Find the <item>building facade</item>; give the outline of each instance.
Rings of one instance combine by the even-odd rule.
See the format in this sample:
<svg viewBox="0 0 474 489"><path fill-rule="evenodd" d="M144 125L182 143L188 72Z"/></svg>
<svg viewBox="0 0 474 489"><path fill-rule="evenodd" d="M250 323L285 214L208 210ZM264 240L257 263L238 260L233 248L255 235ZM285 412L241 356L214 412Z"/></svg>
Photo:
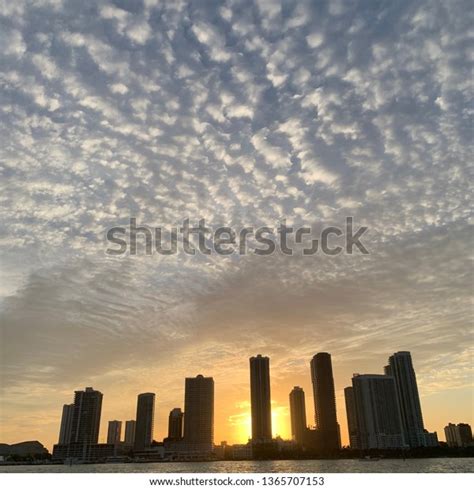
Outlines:
<svg viewBox="0 0 474 489"><path fill-rule="evenodd" d="M63 445L67 445L70 443L71 437L73 419L74 411L74 404L65 404L63 407L61 421L59 437L58 444Z"/></svg>
<svg viewBox="0 0 474 489"><path fill-rule="evenodd" d="M95 390L91 387L86 387L84 391L75 391L74 400L74 407L70 441L68 452L68 457L79 459L85 461L90 460L92 445L96 445L98 441L103 394Z"/></svg>
<svg viewBox="0 0 474 489"><path fill-rule="evenodd" d="M136 425L136 421L134 420L127 420L125 423L125 431L124 444L128 447L133 447L134 445L135 437Z"/></svg>
<svg viewBox="0 0 474 489"><path fill-rule="evenodd" d="M143 393L138 395L137 401L136 422L135 428L134 451L140 452L150 447L153 439L154 419L155 393Z"/></svg>
<svg viewBox="0 0 474 489"><path fill-rule="evenodd" d="M168 426L168 441L177 441L183 439L183 411L179 408L175 408L169 413Z"/></svg>
<svg viewBox="0 0 474 489"><path fill-rule="evenodd" d="M427 446L427 440L425 432L416 377L412 362L411 354L407 350L395 353L389 357L389 363L385 368L386 375L393 376L395 380L405 442L412 447L418 447Z"/></svg>
<svg viewBox="0 0 474 489"><path fill-rule="evenodd" d="M304 445L306 436L307 425L306 418L305 395L304 391L300 386L295 386L290 393L289 398L290 408L291 426L292 438L300 446Z"/></svg>
<svg viewBox="0 0 474 489"><path fill-rule="evenodd" d="M337 420L334 382L331 357L330 353L322 352L315 355L312 359L310 364L313 389L316 427L320 433L323 446L325 450L336 450L340 448L340 432Z"/></svg>
<svg viewBox="0 0 474 489"><path fill-rule="evenodd" d="M403 448L405 444L396 390L395 380L392 376L374 374L370 375L356 375L352 378L353 396L353 403L356 420L358 449L380 449Z"/></svg>
<svg viewBox="0 0 474 489"><path fill-rule="evenodd" d="M260 354L255 357L250 357L250 377L251 399L252 442L255 444L264 444L271 443L272 439L271 406L270 373L270 361L268 357L264 357Z"/></svg>
<svg viewBox="0 0 474 489"><path fill-rule="evenodd" d="M122 423L121 421L113 420L114 421L109 421L108 425L107 440L107 444L109 444L116 445L120 443L121 439Z"/></svg>
<svg viewBox="0 0 474 489"><path fill-rule="evenodd" d="M358 433L357 422L356 409L354 397L354 392L353 387L346 387L344 391L346 410L348 429L349 441L351 449L359 449Z"/></svg>
<svg viewBox="0 0 474 489"><path fill-rule="evenodd" d="M449 423L444 429L446 440L449 447L464 447L469 446L473 444L472 434L472 430L470 425L466 423L461 423L457 424Z"/></svg>
<svg viewBox="0 0 474 489"><path fill-rule="evenodd" d="M214 382L212 377L206 377L199 375L194 378L185 378L185 401L184 424L184 437L182 445L184 451L189 453L194 452L200 455L205 456L213 452L214 430Z"/></svg>

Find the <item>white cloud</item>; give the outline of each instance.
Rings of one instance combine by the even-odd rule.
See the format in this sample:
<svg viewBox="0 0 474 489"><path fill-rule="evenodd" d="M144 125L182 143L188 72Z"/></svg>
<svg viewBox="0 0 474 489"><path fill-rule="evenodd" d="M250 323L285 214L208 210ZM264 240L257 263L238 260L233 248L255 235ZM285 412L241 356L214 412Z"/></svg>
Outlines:
<svg viewBox="0 0 474 489"><path fill-rule="evenodd" d="M54 62L51 58L43 54L36 54L32 56L32 60L37 69L41 72L42 75L48 79L52 79L56 78L60 75L60 71Z"/></svg>
<svg viewBox="0 0 474 489"><path fill-rule="evenodd" d="M231 56L225 46L225 39L214 27L207 23L201 22L197 22L192 26L192 30L198 41L206 46L212 59L217 62L225 62L230 60Z"/></svg>
<svg viewBox="0 0 474 489"><path fill-rule="evenodd" d="M148 22L144 21L133 22L126 30L127 35L130 39L138 44L144 45L147 41L151 39L152 35L152 30Z"/></svg>
<svg viewBox="0 0 474 489"><path fill-rule="evenodd" d="M121 83L114 83L116 84L112 84L110 88L113 93L118 94L124 95L125 94L128 92L128 87Z"/></svg>
<svg viewBox="0 0 474 489"><path fill-rule="evenodd" d="M251 140L252 144L259 154L260 153L263 157L268 165L274 168L288 168L291 164L288 154L281 148L276 145L269 143L267 138L269 133L268 129L263 129L252 136Z"/></svg>
<svg viewBox="0 0 474 489"><path fill-rule="evenodd" d="M18 30L5 28L0 31L0 44L2 48L4 55L9 56L14 56L21 57L25 53L27 48L25 43L23 39L22 33Z"/></svg>
<svg viewBox="0 0 474 489"><path fill-rule="evenodd" d="M225 111L228 117L243 118L247 118L252 119L254 113L252 108L246 105L242 104L236 104L234 105L228 105Z"/></svg>
<svg viewBox="0 0 474 489"><path fill-rule="evenodd" d="M313 49L318 47L323 43L324 39L324 38L321 32L314 32L312 33L306 37L306 40L310 48L314 48Z"/></svg>

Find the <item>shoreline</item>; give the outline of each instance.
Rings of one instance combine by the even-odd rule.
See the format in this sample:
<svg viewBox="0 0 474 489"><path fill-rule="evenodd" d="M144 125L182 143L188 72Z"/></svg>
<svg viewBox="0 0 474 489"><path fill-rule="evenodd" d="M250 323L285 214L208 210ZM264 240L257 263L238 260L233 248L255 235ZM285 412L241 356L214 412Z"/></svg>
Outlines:
<svg viewBox="0 0 474 489"><path fill-rule="evenodd" d="M37 461L26 462L22 461L18 462L0 462L0 473L1 467L8 466L68 466L66 467L93 465L119 465L142 464L191 464L214 463L270 462L295 462L318 461L336 461L355 460L367 462L375 462L387 460L392 461L398 460L402 461L413 460L454 459L474 459L474 454L463 454L459 455L449 454L444 455L422 456L409 456L405 457L393 456L355 457L319 457L297 458L248 459L241 459L237 460L233 459L209 460L139 460L117 461L99 461L75 463L71 465L62 462L50 461L41 462Z"/></svg>

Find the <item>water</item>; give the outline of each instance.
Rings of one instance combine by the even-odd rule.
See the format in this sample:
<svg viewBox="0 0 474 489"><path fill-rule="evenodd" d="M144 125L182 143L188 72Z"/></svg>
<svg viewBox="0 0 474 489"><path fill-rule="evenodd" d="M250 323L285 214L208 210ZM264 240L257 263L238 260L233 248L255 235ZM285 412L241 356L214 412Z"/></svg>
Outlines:
<svg viewBox="0 0 474 489"><path fill-rule="evenodd" d="M388 473L419 473L474 472L474 458L431 458L427 459L409 459L405 460L393 459L388 459L376 461L344 460L298 460L276 461L227 461L205 462L155 463L99 464L77 465L70 466L64 465L36 465L0 466L0 472L69 473L168 473L247 473L251 472L270 473L290 473L294 472L305 473L371 472Z"/></svg>

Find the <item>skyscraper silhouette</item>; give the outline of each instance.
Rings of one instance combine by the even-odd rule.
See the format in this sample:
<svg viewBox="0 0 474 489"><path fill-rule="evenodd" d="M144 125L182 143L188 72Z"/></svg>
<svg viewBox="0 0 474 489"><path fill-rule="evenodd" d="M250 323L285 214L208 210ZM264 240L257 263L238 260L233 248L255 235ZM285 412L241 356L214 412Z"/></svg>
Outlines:
<svg viewBox="0 0 474 489"><path fill-rule="evenodd" d="M304 444L307 427L306 419L305 398L304 390L300 386L295 386L290 393L289 398L290 404L291 430L293 439L297 444L302 445Z"/></svg>
<svg viewBox="0 0 474 489"><path fill-rule="evenodd" d="M95 390L91 387L86 387L84 391L75 391L74 402L74 408L71 432L69 456L83 460L89 460L91 455L91 446L97 444L98 440L103 394Z"/></svg>
<svg viewBox="0 0 474 489"><path fill-rule="evenodd" d="M154 418L155 393L143 393L138 395L137 402L136 421L136 425L134 445L134 451L141 451L151 446L153 438Z"/></svg>
<svg viewBox="0 0 474 489"><path fill-rule="evenodd" d="M412 447L426 446L426 438L415 372L413 366L410 352L405 351L395 353L389 357L389 365L385 367L385 373L394 377L395 379L405 441Z"/></svg>
<svg viewBox="0 0 474 489"><path fill-rule="evenodd" d="M121 435L122 423L121 421L113 420L114 421L109 421L108 426L107 440L107 444L110 444L117 445L120 443L121 439Z"/></svg>
<svg viewBox="0 0 474 489"><path fill-rule="evenodd" d="M360 449L373 449L400 448L404 446L404 440L394 378L386 375L371 374L373 375L354 375L352 382L357 425L358 444Z"/></svg>
<svg viewBox="0 0 474 489"><path fill-rule="evenodd" d="M58 444L63 445L69 445L71 438L72 425L74 412L74 404L65 404L63 407Z"/></svg>
<svg viewBox="0 0 474 489"><path fill-rule="evenodd" d="M358 449L359 447L358 435L357 420L356 409L354 397L354 392L353 387L346 387L344 390L346 410L348 427L348 431L350 446L353 449Z"/></svg>
<svg viewBox="0 0 474 489"><path fill-rule="evenodd" d="M135 446L134 445L135 437L136 425L136 421L134 420L127 420L125 423L125 433L124 444L129 447Z"/></svg>
<svg viewBox="0 0 474 489"><path fill-rule="evenodd" d="M311 361L311 375L313 387L315 410L315 417L316 427L320 433L320 437L323 449L328 450L340 449L340 437L339 426L337 422L334 381L332 369L331 354L322 352L315 355Z"/></svg>
<svg viewBox="0 0 474 489"><path fill-rule="evenodd" d="M205 377L199 375L194 378L185 378L185 402L184 425L184 442L186 451L197 452L203 455L211 453L213 449L214 421L214 382L212 377Z"/></svg>
<svg viewBox="0 0 474 489"><path fill-rule="evenodd" d="M175 408L169 413L168 428L168 440L173 441L177 441L182 439L183 435L183 411L179 408Z"/></svg>
<svg viewBox="0 0 474 489"><path fill-rule="evenodd" d="M255 357L250 357L250 373L251 395L252 440L253 444L262 444L272 442L271 407L270 372L269 357L262 357L260 354Z"/></svg>

